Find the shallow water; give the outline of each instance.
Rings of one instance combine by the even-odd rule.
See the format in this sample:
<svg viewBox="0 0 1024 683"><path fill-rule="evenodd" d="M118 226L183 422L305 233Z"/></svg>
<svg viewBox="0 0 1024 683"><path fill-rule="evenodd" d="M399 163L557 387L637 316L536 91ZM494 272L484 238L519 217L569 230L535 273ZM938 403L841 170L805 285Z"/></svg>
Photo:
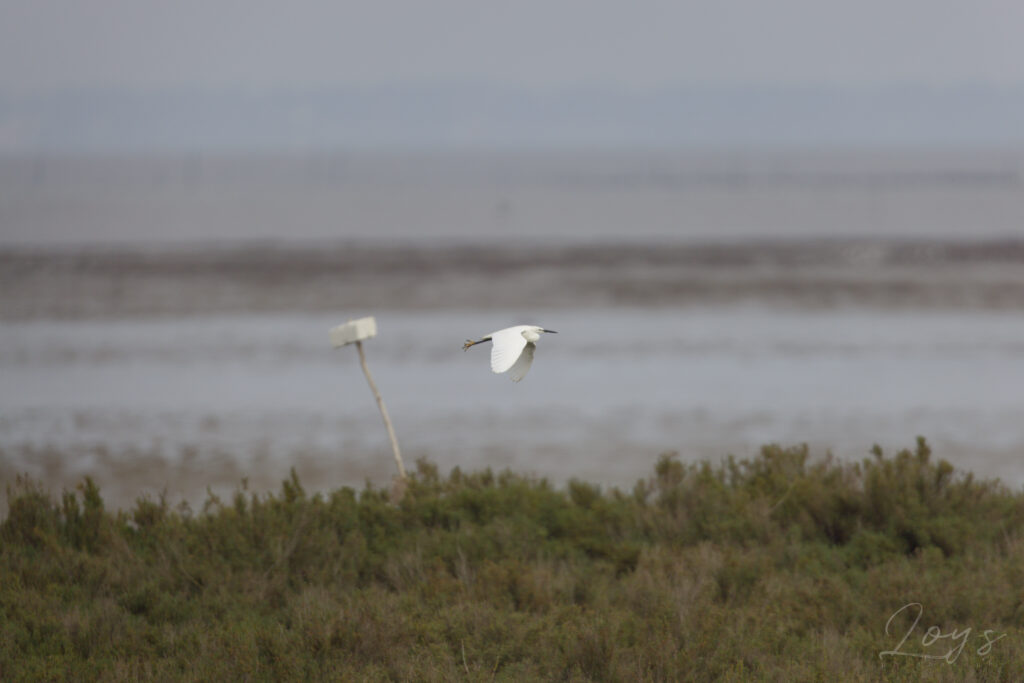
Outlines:
<svg viewBox="0 0 1024 683"><path fill-rule="evenodd" d="M367 358L392 415L407 462L425 455L443 468L511 467L562 480L573 476L626 487L649 471L659 452L675 450L687 458L753 455L762 443L809 443L822 455L827 447L840 457L862 458L875 441L888 449L912 446L916 434L927 435L940 457L1015 485L1024 482L1024 423L1020 419L1022 387L1017 369L1024 360L1024 317L996 312L911 312L845 308L815 312L735 306L717 308L545 310L539 323L559 330L540 341L534 366L521 384L490 372L486 347L460 351L461 340L533 317L510 311L389 312L378 317L380 336L366 343ZM3 469L59 479L91 472L115 481L126 470L143 490L177 489L174 465L186 456L199 471L209 466L207 485L233 486L243 477L270 486L295 463L319 486L385 481L393 467L384 429L352 348L331 350L326 329L340 321L335 316L278 314L105 321L30 321L9 323L0 328L0 441ZM48 448L74 457L54 464L39 451ZM133 470L132 462L150 462L151 475Z"/></svg>
<svg viewBox="0 0 1024 683"><path fill-rule="evenodd" d="M193 243L263 240L277 242L371 240L435 245L441 243L643 242L856 237L966 238L1024 236L1024 149L724 150L674 150L654 151L344 152L286 156L263 155L72 158L0 158L0 244L72 245L123 244L170 246Z"/></svg>

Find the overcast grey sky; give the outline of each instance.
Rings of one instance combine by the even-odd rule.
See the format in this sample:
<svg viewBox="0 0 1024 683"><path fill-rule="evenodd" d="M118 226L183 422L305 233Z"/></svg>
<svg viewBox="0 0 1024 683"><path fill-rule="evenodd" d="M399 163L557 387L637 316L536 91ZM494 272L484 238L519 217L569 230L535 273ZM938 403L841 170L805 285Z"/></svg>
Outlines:
<svg viewBox="0 0 1024 683"><path fill-rule="evenodd" d="M0 92L21 93L94 86L157 89L170 86L239 87L257 89L386 84L404 85L477 82L514 87L589 85L647 89L685 85L867 85L890 84L1021 86L1024 80L1024 2L1017 0L708 0L681 2L574 0L496 2L461 0L339 2L308 0L269 2L257 0L0 0Z"/></svg>

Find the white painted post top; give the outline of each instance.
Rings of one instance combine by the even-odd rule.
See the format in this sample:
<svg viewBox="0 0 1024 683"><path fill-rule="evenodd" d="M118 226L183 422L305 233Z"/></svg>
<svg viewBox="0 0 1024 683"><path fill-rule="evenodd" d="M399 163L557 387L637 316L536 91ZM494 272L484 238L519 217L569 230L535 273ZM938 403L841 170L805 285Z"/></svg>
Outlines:
<svg viewBox="0 0 1024 683"><path fill-rule="evenodd" d="M352 343L375 337L377 333L377 328L375 318L371 316L349 321L330 330L330 340L333 346L336 348Z"/></svg>

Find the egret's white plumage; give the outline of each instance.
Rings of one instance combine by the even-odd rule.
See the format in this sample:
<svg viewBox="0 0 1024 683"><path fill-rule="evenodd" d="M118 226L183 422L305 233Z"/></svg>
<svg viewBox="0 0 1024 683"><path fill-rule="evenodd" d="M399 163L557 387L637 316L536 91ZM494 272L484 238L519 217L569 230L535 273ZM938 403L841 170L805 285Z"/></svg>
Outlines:
<svg viewBox="0 0 1024 683"><path fill-rule="evenodd" d="M542 333L554 333L556 332L532 325L518 325L494 332L476 341L468 340L463 347L465 351L472 346L487 341L492 341L491 368L494 373L508 372L512 381L518 382L526 375L532 363L537 341Z"/></svg>

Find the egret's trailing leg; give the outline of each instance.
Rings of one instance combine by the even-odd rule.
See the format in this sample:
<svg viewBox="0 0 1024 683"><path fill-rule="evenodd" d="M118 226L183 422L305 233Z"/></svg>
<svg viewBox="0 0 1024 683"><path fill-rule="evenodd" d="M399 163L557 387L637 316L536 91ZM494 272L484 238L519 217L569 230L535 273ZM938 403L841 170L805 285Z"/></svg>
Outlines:
<svg viewBox="0 0 1024 683"><path fill-rule="evenodd" d="M486 337L476 341L471 340L467 340L463 346L464 351L468 350L471 346L485 342L491 340L491 337Z"/></svg>

